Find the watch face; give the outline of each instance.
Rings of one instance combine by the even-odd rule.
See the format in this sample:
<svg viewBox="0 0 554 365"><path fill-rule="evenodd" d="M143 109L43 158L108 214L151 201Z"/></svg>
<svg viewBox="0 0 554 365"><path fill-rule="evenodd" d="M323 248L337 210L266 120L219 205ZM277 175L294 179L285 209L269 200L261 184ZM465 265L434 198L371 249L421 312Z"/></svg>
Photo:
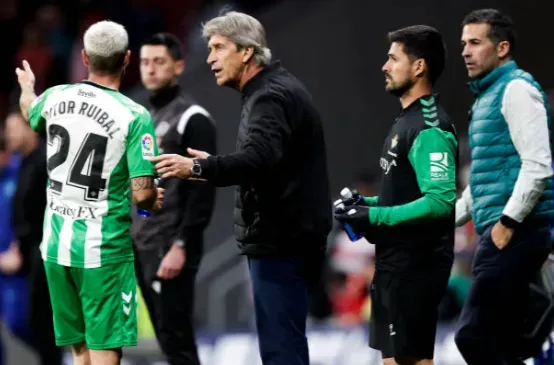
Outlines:
<svg viewBox="0 0 554 365"><path fill-rule="evenodd" d="M199 174L201 171L201 167L198 165L193 165L192 170L193 173L195 174Z"/></svg>

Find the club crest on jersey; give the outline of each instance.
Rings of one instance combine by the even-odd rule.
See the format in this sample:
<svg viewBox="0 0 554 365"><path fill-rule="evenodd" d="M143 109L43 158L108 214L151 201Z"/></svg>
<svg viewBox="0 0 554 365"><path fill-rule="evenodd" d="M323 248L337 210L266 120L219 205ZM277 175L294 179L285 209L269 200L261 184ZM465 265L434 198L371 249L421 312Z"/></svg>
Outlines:
<svg viewBox="0 0 554 365"><path fill-rule="evenodd" d="M149 134L144 134L141 139L141 147L143 159L154 157L154 143L153 136Z"/></svg>

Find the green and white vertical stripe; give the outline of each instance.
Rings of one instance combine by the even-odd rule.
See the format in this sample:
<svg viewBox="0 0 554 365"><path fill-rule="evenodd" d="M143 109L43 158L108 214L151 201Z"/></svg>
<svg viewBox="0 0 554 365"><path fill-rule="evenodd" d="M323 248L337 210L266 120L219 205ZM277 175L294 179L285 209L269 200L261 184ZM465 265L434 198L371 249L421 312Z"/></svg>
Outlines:
<svg viewBox="0 0 554 365"><path fill-rule="evenodd" d="M101 254L102 232L102 216L98 219L80 220L75 220L66 218L47 209L45 220L45 227L43 239L41 246L42 256L44 260L56 263L65 266L84 268L93 268L102 266Z"/></svg>

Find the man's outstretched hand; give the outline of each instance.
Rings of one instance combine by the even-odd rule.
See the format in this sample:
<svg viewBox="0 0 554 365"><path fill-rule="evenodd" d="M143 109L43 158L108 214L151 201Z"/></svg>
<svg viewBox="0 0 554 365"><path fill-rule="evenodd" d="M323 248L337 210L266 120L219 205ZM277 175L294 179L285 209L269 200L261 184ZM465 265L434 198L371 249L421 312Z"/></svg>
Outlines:
<svg viewBox="0 0 554 365"><path fill-rule="evenodd" d="M152 163L155 163L155 168L158 175L163 179L170 178L174 178L187 179L191 177L191 169L193 165L193 159L185 157L175 154L164 154L151 158Z"/></svg>
<svg viewBox="0 0 554 365"><path fill-rule="evenodd" d="M210 154L206 152L188 148L187 151L193 158L190 158L175 154L164 154L151 158L152 163L155 163L155 167L157 174L161 176L162 179L169 178L175 178L197 180L202 180L204 179L191 178L191 169L194 163L193 159L194 158L199 158L204 159L210 156Z"/></svg>

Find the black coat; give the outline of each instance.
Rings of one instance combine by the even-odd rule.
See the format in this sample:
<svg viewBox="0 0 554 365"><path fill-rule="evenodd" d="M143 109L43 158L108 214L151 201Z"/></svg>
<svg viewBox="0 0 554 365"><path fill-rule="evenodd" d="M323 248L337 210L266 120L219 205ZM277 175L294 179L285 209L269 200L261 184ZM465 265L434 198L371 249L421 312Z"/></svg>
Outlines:
<svg viewBox="0 0 554 365"><path fill-rule="evenodd" d="M324 135L320 116L313 103L310 94L299 81L277 62L265 68L246 83L243 89L241 118L238 134L236 152L225 156L211 156L206 160L201 160L202 176L217 186L237 185L234 214L235 234L243 254L254 256L270 256L311 252L314 245L320 248L331 228L331 206Z"/></svg>

